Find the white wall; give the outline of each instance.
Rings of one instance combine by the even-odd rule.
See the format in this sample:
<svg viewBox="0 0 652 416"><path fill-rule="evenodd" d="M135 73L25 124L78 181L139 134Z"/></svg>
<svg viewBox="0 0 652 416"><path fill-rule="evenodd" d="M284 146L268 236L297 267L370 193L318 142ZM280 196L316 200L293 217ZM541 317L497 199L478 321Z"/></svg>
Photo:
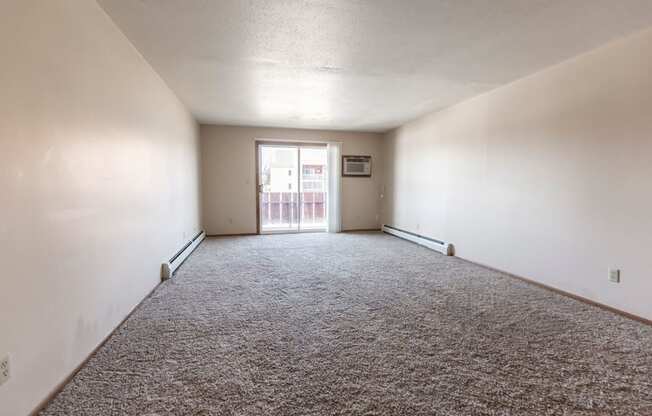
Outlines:
<svg viewBox="0 0 652 416"><path fill-rule="evenodd" d="M364 155L372 155L372 178L342 178L342 225L344 230L365 229L379 229L381 183L383 178L382 135L371 133L357 133L326 131L201 125L201 132L203 221L207 234L235 234L256 232L255 145L255 139L297 140L314 141L336 140L343 142L343 154Z"/></svg>
<svg viewBox="0 0 652 416"><path fill-rule="evenodd" d="M159 282L160 265L199 230L198 127L192 117L93 0L10 0L2 2L0 18L0 201L0 265L0 355L11 354L12 378L0 388L0 416L25 416L43 400Z"/></svg>
<svg viewBox="0 0 652 416"><path fill-rule="evenodd" d="M454 242L460 256L556 287L646 318L652 318L652 257L648 252L652 245L652 54L652 31L648 31L604 47L449 109L420 118L388 134L386 138L387 188L384 221L397 227ZM622 268L622 283L618 285L607 282L608 267Z"/></svg>

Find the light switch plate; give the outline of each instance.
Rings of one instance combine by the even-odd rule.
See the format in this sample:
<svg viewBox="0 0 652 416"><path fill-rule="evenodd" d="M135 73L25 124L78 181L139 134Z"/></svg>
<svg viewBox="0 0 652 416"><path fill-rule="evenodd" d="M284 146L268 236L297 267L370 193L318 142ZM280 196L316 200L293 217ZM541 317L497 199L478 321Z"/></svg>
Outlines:
<svg viewBox="0 0 652 416"><path fill-rule="evenodd" d="M0 385L4 384L10 377L10 366L9 357L8 355L3 357L0 361Z"/></svg>
<svg viewBox="0 0 652 416"><path fill-rule="evenodd" d="M614 283L620 283L620 270L618 269L609 269L609 280Z"/></svg>

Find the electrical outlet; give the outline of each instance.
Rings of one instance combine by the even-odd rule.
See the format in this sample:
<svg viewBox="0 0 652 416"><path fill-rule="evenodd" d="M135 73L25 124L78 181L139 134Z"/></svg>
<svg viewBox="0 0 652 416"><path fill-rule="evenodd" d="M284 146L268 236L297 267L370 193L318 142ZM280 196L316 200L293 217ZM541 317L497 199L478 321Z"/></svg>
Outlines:
<svg viewBox="0 0 652 416"><path fill-rule="evenodd" d="M9 356L4 356L0 361L0 385L4 384L10 377L10 369Z"/></svg>
<svg viewBox="0 0 652 416"><path fill-rule="evenodd" d="M620 283L620 270L618 269L609 269L609 280L614 283Z"/></svg>

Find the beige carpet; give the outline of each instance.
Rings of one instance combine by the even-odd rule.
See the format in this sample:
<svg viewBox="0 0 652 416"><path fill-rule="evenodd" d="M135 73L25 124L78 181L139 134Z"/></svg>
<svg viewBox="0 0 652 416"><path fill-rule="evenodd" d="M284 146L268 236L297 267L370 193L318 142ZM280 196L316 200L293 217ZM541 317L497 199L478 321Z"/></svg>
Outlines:
<svg viewBox="0 0 652 416"><path fill-rule="evenodd" d="M378 233L316 234L207 239L169 282L164 283L126 322L42 414L47 415L515 415L652 415L652 328L457 259L447 257L396 238Z"/></svg>

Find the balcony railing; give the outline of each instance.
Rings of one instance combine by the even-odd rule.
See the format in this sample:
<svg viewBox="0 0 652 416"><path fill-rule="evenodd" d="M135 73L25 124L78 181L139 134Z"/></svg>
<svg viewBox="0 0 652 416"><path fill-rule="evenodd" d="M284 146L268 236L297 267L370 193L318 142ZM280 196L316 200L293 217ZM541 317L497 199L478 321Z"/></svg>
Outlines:
<svg viewBox="0 0 652 416"><path fill-rule="evenodd" d="M273 229L289 229L296 228L300 217L302 229L309 229L326 228L326 192L304 192L300 193L294 192L262 192L260 201L261 205L261 223L264 228Z"/></svg>

